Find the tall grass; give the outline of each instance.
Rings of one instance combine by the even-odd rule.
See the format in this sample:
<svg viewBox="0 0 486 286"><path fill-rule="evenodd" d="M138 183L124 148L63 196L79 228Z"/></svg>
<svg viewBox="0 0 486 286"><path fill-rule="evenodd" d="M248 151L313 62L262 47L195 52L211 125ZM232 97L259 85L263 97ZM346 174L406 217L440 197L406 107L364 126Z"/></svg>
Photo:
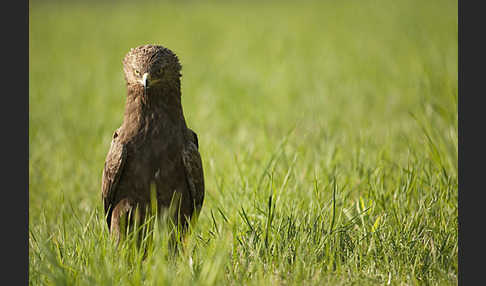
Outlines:
<svg viewBox="0 0 486 286"><path fill-rule="evenodd" d="M457 1L353 1L326 2L206 3L80 4L30 2L29 92L29 280L32 285L221 285L311 284L360 285L457 284ZM182 89L184 112L188 125L198 133L206 184L206 197L199 220L186 240L185 248L175 255L167 249L167 231L157 227L145 258L129 238L117 247L110 238L104 219L100 190L101 172L113 130L121 124L126 92L122 72L121 59L130 48L147 43L159 43L175 51L183 65Z"/></svg>

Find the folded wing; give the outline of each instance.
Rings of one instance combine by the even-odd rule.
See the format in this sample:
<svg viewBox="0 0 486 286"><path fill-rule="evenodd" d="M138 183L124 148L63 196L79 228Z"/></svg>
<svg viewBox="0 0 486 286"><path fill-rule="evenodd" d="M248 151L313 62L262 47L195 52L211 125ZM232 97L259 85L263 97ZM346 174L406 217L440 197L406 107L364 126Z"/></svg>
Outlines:
<svg viewBox="0 0 486 286"><path fill-rule="evenodd" d="M102 178L102 195L104 206L105 216L107 216L107 221L108 227L110 230L111 219L111 215L116 202L114 200L116 191L126 160L127 155L126 146L118 141L118 129L114 133L110 148L105 161Z"/></svg>
<svg viewBox="0 0 486 286"><path fill-rule="evenodd" d="M190 190L191 195L195 208L197 215L200 211L203 203L204 197L204 178L201 157L198 150L198 141L197 134L189 128L187 130L186 143L182 153L183 161L187 180Z"/></svg>

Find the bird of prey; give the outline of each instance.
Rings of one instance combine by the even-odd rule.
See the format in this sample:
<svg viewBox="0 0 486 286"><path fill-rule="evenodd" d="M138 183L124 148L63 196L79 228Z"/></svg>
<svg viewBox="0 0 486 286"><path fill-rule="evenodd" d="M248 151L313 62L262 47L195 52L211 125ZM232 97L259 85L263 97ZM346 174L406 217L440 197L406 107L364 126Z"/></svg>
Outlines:
<svg viewBox="0 0 486 286"><path fill-rule="evenodd" d="M127 214L139 209L142 220L151 205L151 191L155 190L155 195L158 210L168 209L172 202L178 207L172 218L185 228L191 218L198 215L202 207L204 196L204 179L201 159L198 149L198 138L195 132L187 127L181 103L181 66L177 57L172 51L159 45L144 45L130 50L123 59L123 66L127 89L127 95L123 123L113 134L111 145L107 154L102 174L102 198L109 231L119 239L121 233L134 223Z"/></svg>

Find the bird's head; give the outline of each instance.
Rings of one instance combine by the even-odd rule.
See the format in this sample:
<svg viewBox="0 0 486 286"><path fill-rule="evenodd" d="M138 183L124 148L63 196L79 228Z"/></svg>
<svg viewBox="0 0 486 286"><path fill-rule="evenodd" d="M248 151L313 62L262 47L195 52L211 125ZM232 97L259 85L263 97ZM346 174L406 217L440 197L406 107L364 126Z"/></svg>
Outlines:
<svg viewBox="0 0 486 286"><path fill-rule="evenodd" d="M172 85L179 82L180 76L181 66L177 57L172 51L164 47L157 45L144 45L132 49L127 53L123 60L125 78L129 86L139 86L144 88L144 95L151 89L155 89L165 84Z"/></svg>

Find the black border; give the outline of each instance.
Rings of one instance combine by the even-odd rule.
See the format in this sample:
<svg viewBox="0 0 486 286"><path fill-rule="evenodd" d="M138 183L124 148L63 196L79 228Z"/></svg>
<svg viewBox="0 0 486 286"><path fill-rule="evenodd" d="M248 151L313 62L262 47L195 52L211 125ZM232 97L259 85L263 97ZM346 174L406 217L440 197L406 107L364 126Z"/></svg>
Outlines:
<svg viewBox="0 0 486 286"><path fill-rule="evenodd" d="M2 220L2 247L4 251L2 257L6 263L2 263L2 274L9 274L2 277L3 284L22 285L28 285L28 225L29 203L28 189L29 181L29 168L28 164L29 146L28 140L29 100L29 1L13 1L6 4L2 10L3 14L1 18L3 31L1 44L2 50L2 61L8 63L2 67L2 91L0 104L3 108L0 113L2 164L2 177L1 192L3 196L1 202L0 213Z"/></svg>
<svg viewBox="0 0 486 286"><path fill-rule="evenodd" d="M470 4L479 2L459 0L458 5L458 111L458 172L458 236L458 285L479 285L485 279L482 277L484 261L481 246L484 242L482 231L484 226L484 204L485 200L481 198L484 192L486 182L479 180L486 175L483 161L485 157L482 151L486 145L483 138L485 122L481 115L485 115L484 106L480 101L485 94L483 85L485 81L485 56L486 46L484 42L484 10Z"/></svg>

